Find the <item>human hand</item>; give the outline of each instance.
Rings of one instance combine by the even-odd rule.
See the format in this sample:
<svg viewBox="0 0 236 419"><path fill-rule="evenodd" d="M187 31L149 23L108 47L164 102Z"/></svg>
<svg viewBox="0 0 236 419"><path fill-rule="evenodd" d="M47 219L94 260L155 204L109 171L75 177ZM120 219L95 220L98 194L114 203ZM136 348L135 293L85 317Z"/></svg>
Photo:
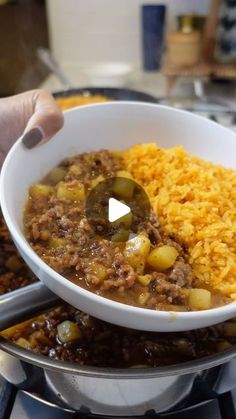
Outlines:
<svg viewBox="0 0 236 419"><path fill-rule="evenodd" d="M42 142L49 140L56 132L62 128L63 124L63 114L51 95L47 92L42 90L33 90L10 97L0 99L0 167L7 153L15 141L22 135L23 135L22 141L27 148L32 148Z"/></svg>

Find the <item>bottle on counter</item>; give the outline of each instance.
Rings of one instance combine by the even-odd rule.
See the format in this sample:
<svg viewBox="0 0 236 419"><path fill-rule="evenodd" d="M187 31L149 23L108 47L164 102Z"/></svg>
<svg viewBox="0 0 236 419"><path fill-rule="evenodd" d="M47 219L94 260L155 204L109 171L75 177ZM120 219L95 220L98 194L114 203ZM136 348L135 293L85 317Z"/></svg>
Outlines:
<svg viewBox="0 0 236 419"><path fill-rule="evenodd" d="M189 14L191 15L180 15L177 17L178 31L184 32L185 33L189 33L194 31L198 31L202 33L203 34L206 21L206 16L194 14Z"/></svg>
<svg viewBox="0 0 236 419"><path fill-rule="evenodd" d="M195 65L199 63L201 58L201 36L200 32L196 31L190 32L184 33L186 32L177 31L179 32L172 32L168 34L167 39L167 63L172 66L179 67L190 67Z"/></svg>
<svg viewBox="0 0 236 419"><path fill-rule="evenodd" d="M149 71L154 71L160 68L164 47L164 30L165 26L166 6L164 5L152 5L143 5L141 10L142 14L142 40L143 62L143 66L144 70Z"/></svg>

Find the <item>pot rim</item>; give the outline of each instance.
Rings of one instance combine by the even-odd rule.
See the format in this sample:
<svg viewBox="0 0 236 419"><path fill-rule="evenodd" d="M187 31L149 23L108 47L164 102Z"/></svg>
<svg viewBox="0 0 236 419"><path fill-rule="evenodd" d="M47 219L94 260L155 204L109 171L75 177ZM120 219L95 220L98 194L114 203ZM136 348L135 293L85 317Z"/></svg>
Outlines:
<svg viewBox="0 0 236 419"><path fill-rule="evenodd" d="M135 369L129 368L123 368L97 367L84 365L83 366L70 362L51 359L44 355L35 353L23 348L22 348L11 342L6 341L4 338L0 338L0 349L9 354L23 361L45 369L63 373L96 378L115 379L147 379L154 378L177 375L183 375L193 373L215 367L232 360L236 355L236 349L235 347L228 349L223 352L198 359L168 366Z"/></svg>
<svg viewBox="0 0 236 419"><path fill-rule="evenodd" d="M92 86L87 86L82 87L72 87L67 89L61 90L57 90L52 93L55 98L66 98L75 95L80 95L84 96L88 94L91 95L103 95L107 97L113 101L123 101L123 100L127 101L144 102L158 104L159 100L156 96L151 94L144 91L123 87L110 87L102 86L98 87Z"/></svg>

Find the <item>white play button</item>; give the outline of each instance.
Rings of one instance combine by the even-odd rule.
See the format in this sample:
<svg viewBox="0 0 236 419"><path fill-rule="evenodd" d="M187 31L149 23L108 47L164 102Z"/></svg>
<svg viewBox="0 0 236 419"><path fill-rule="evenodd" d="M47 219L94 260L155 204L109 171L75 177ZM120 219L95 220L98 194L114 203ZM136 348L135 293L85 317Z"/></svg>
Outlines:
<svg viewBox="0 0 236 419"><path fill-rule="evenodd" d="M109 222L114 222L118 220L124 216L130 213L131 211L130 207L122 202L114 198L109 198L108 205L108 218Z"/></svg>
<svg viewBox="0 0 236 419"><path fill-rule="evenodd" d="M91 230L95 235L114 242L125 242L132 236L137 234L144 229L150 218L150 203L147 195L144 189L132 179L115 176L114 178L109 177L100 182L92 188L86 199L85 212L87 220L91 228Z"/></svg>

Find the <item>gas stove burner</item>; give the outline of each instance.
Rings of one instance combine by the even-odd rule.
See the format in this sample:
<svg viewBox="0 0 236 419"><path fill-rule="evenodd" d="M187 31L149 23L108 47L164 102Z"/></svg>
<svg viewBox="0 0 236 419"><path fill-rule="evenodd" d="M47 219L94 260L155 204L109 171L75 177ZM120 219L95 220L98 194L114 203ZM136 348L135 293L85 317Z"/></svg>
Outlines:
<svg viewBox="0 0 236 419"><path fill-rule="evenodd" d="M132 419L140 419L144 418L155 419L236 419L235 409L236 397L236 389L232 389L233 381L233 375L235 378L236 360L222 366L209 369L196 377L194 384L189 395L172 409L158 413L153 410L146 411L145 415L113 415L111 410L110 415L105 415L93 413L86 407L82 407L77 412L72 409L63 407L55 403L47 401L37 394L31 394L25 391L17 390L15 386L5 381L3 384L0 396L0 419L86 419Z"/></svg>

